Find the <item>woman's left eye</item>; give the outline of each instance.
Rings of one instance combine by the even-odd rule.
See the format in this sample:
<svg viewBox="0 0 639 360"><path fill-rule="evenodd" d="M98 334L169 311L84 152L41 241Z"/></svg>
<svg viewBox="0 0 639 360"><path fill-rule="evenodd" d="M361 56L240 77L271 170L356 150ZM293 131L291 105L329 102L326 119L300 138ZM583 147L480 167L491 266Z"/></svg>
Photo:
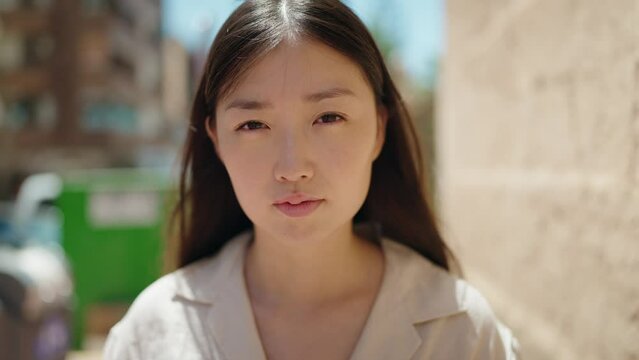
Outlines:
<svg viewBox="0 0 639 360"><path fill-rule="evenodd" d="M236 129L239 131L253 131L260 130L266 128L266 125L258 121L252 120L251 120L244 123L239 127Z"/></svg>
<svg viewBox="0 0 639 360"><path fill-rule="evenodd" d="M332 123L339 122L345 120L341 115L334 113L329 113L321 115L318 119L318 121L320 121L323 123Z"/></svg>

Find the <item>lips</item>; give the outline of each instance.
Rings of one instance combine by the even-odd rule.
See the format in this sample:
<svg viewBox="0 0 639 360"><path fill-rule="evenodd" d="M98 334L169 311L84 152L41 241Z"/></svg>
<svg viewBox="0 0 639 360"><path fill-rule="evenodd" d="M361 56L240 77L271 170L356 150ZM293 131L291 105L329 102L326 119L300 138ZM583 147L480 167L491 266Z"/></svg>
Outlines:
<svg viewBox="0 0 639 360"><path fill-rule="evenodd" d="M291 217L301 217L309 215L319 207L323 201L323 199L300 193L292 194L278 200L274 204L274 206L285 215Z"/></svg>

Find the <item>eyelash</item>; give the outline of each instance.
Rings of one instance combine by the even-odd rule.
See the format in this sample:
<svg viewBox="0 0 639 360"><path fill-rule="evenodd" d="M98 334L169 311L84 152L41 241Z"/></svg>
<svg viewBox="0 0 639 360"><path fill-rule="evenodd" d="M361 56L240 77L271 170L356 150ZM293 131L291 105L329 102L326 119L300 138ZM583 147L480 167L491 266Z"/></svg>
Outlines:
<svg viewBox="0 0 639 360"><path fill-rule="evenodd" d="M237 131L249 131L262 130L260 129L250 129L246 128L247 126L247 125L251 124L264 125L264 124L254 120L251 120L244 123L237 128Z"/></svg>
<svg viewBox="0 0 639 360"><path fill-rule="evenodd" d="M247 128L248 125L252 125L255 124L259 125L263 125L266 126L264 124L258 121L254 120L250 120L240 125L237 129L237 131L255 131L264 129L265 128L251 129ZM323 124L330 124L345 121L345 119L342 115L335 113L326 113L319 116L317 120L322 119L327 117L338 118L337 120L328 122Z"/></svg>
<svg viewBox="0 0 639 360"><path fill-rule="evenodd" d="M345 121L345 118L341 115L337 113L324 113L326 114L322 114L318 119L321 119L328 116L338 118L337 120L329 122L330 123L334 123L338 122Z"/></svg>

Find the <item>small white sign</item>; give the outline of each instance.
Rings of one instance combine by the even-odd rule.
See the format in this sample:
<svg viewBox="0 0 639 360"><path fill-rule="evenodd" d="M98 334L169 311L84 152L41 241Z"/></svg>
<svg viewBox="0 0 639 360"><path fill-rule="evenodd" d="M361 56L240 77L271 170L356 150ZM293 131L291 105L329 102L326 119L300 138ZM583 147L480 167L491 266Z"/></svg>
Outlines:
<svg viewBox="0 0 639 360"><path fill-rule="evenodd" d="M160 202L158 193L149 191L98 191L90 194L88 208L88 213L90 222L93 226L100 227L126 227L133 226L140 227L151 226L157 223L160 210Z"/></svg>

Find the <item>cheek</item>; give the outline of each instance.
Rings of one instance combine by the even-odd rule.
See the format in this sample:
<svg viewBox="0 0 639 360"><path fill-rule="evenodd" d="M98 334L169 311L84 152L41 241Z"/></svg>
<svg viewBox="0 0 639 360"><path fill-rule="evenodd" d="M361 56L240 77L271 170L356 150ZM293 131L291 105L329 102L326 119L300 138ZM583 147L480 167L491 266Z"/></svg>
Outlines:
<svg viewBox="0 0 639 360"><path fill-rule="evenodd" d="M248 204L252 204L249 201L264 193L261 188L263 184L268 165L258 153L254 153L243 151L237 148L229 147L225 147L221 152L224 160L224 164L230 177L233 188L240 203L243 207Z"/></svg>
<svg viewBox="0 0 639 360"><path fill-rule="evenodd" d="M335 144L332 146L328 147L327 146L323 152L322 161L327 171L346 177L352 177L367 167L368 160L369 156L364 153L368 149L352 141L348 141L343 144Z"/></svg>
<svg viewBox="0 0 639 360"><path fill-rule="evenodd" d="M353 191L353 187L362 187L362 182L369 181L371 164L374 145L374 129L359 129L361 130L346 133L342 136L324 142L318 145L322 150L321 162L323 166L324 172L328 173L334 181L339 181L349 191Z"/></svg>
<svg viewBox="0 0 639 360"><path fill-rule="evenodd" d="M365 124L355 127L343 135L340 140L340 147L339 151L343 154L343 162L350 162L349 166L354 166L360 168L369 166L371 162L374 149L375 139L375 124L366 122Z"/></svg>

